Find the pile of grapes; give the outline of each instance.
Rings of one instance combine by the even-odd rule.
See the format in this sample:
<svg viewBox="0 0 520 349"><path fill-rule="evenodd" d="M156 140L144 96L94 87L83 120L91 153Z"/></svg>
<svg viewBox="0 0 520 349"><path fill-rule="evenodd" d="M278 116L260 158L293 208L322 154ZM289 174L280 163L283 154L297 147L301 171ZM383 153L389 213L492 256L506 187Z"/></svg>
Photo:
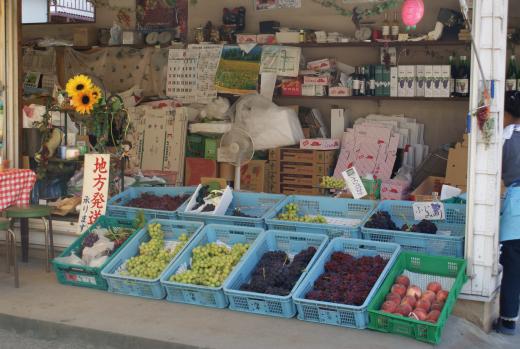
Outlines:
<svg viewBox="0 0 520 349"><path fill-rule="evenodd" d="M130 237L134 230L128 228L118 227L109 227L108 229L102 228L96 228L89 234L84 238L81 244L80 250L75 253L82 257L83 251L86 247L91 248L95 245L100 241L100 234L105 237L114 242L114 246L108 255L110 255L114 252Z"/></svg>
<svg viewBox="0 0 520 349"><path fill-rule="evenodd" d="M438 229L436 225L432 222L427 220L423 220L418 223L413 225L405 224L399 229L387 211L378 211L371 216L365 225L366 228L380 229L389 230L411 232L423 233L428 234L436 234Z"/></svg>
<svg viewBox="0 0 520 349"><path fill-rule="evenodd" d="M310 223L323 223L321 224L327 223L326 218L320 215L315 216L311 216L307 215L301 216L299 214L299 208L297 204L291 203L286 205L282 213L277 216L277 219L281 220L290 221Z"/></svg>
<svg viewBox="0 0 520 349"><path fill-rule="evenodd" d="M245 291L283 296L289 295L298 280L304 271L316 252L316 248L310 247L298 253L291 263L288 255L282 251L274 251L265 253L253 271L250 282L241 285L240 290Z"/></svg>
<svg viewBox="0 0 520 349"><path fill-rule="evenodd" d="M164 233L160 224L150 224L148 227L148 232L151 238L148 242L143 242L139 248L139 255L129 259L126 264L126 270L122 271L120 275L124 275L148 279L154 279L160 276L166 267L171 261L180 251L185 246L189 239L187 234L183 234L179 237L179 241L173 250L169 250L165 248Z"/></svg>
<svg viewBox="0 0 520 349"><path fill-rule="evenodd" d="M189 197L189 195L185 195L171 196L169 195L159 196L149 193L142 193L138 198L134 198L123 206L138 208L159 210L168 211L174 211L180 207Z"/></svg>
<svg viewBox="0 0 520 349"><path fill-rule="evenodd" d="M191 284L212 287L220 287L229 275L234 267L240 260L249 248L249 244L236 243L230 249L227 246L213 242L205 245L195 247L192 252L192 256L191 265L188 270L179 272L171 277L170 281L187 284Z"/></svg>
<svg viewBox="0 0 520 349"><path fill-rule="evenodd" d="M334 252L331 256L330 260L325 264L325 271L314 283L313 289L305 295L306 299L350 305L361 306L365 301L377 280L385 268L387 261L380 256L371 257L365 256L356 258L349 254L341 252Z"/></svg>
<svg viewBox="0 0 520 349"><path fill-rule="evenodd" d="M334 177L327 176L323 176L320 185L322 188L340 190L345 189L346 185L345 181L343 179L339 179Z"/></svg>

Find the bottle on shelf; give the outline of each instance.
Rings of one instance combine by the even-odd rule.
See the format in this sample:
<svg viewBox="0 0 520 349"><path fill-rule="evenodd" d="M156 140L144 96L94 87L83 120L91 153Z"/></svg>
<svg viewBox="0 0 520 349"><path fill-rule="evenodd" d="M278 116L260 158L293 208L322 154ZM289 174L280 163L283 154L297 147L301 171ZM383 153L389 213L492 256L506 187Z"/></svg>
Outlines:
<svg viewBox="0 0 520 349"><path fill-rule="evenodd" d="M506 78L506 82L505 87L506 91L516 91L518 86L517 85L517 76L518 72L516 59L515 55L511 55L510 57Z"/></svg>
<svg viewBox="0 0 520 349"><path fill-rule="evenodd" d="M299 32L299 42L301 43L305 43L305 30L301 29Z"/></svg>
<svg viewBox="0 0 520 349"><path fill-rule="evenodd" d="M466 56L460 56L460 63L457 72L457 77L455 82L456 88L456 96L463 97L468 97L469 95L470 68L467 60Z"/></svg>
<svg viewBox="0 0 520 349"><path fill-rule="evenodd" d="M371 96L375 96L376 94L376 88L375 71L375 67L374 65L370 65L369 68L369 95Z"/></svg>
<svg viewBox="0 0 520 349"><path fill-rule="evenodd" d="M449 81L450 89L450 96L455 98L456 94L455 80L457 76L457 63L454 56L450 54L449 59L449 64L451 68L450 83Z"/></svg>
<svg viewBox="0 0 520 349"><path fill-rule="evenodd" d="M394 20L391 27L391 39L395 41L397 41L399 36L400 28L400 24L398 20L398 17L397 12L394 12Z"/></svg>
<svg viewBox="0 0 520 349"><path fill-rule="evenodd" d="M383 39L386 40L390 40L390 23L388 19L388 14L386 11L385 16L385 18L382 25L381 30Z"/></svg>
<svg viewBox="0 0 520 349"><path fill-rule="evenodd" d="M355 71L352 77L352 95L355 96L359 96L360 94L360 83L359 68L357 67L356 66Z"/></svg>
<svg viewBox="0 0 520 349"><path fill-rule="evenodd" d="M361 67L360 69L359 80L359 95L362 96L366 96L367 94L367 85L366 76L365 67Z"/></svg>

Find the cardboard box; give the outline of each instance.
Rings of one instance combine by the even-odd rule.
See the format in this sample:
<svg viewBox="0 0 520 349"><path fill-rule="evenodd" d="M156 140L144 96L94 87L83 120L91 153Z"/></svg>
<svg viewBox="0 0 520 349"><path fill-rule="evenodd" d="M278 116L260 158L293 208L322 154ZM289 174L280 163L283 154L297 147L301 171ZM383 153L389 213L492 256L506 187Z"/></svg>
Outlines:
<svg viewBox="0 0 520 349"><path fill-rule="evenodd" d="M398 79L398 67L391 67L390 70L390 96L393 97L397 97L398 95L399 80Z"/></svg>
<svg viewBox="0 0 520 349"><path fill-rule="evenodd" d="M429 176L414 190L410 193L410 200L414 201L429 202L433 201L434 197L433 192L438 194L437 198L440 199L441 190L446 181L444 177L439 177Z"/></svg>
<svg viewBox="0 0 520 349"><path fill-rule="evenodd" d="M407 191L410 184L409 182L398 180L392 179L387 180L383 180L381 184L380 195L380 200L403 200L407 199Z"/></svg>
<svg viewBox="0 0 520 349"><path fill-rule="evenodd" d="M331 136L330 138L339 140L341 142L345 131L349 126L349 121L345 114L345 109L333 106L331 110ZM332 149L337 149L335 148L329 148Z"/></svg>
<svg viewBox="0 0 520 349"><path fill-rule="evenodd" d="M449 150L447 167L446 172L446 184L447 184L461 188L467 186L467 175L468 153L468 136L464 134L464 141L461 143L457 143L455 147Z"/></svg>
<svg viewBox="0 0 520 349"><path fill-rule="evenodd" d="M433 96L431 97L437 98L441 97L441 92L442 72L442 67L439 65L434 65L432 70L433 78Z"/></svg>
<svg viewBox="0 0 520 349"><path fill-rule="evenodd" d="M277 43L282 44L291 44L289 43L295 44L300 42L300 37L299 32L295 31L293 32L286 31L282 32L277 32L276 35L276 39Z"/></svg>
<svg viewBox="0 0 520 349"><path fill-rule="evenodd" d="M307 75L303 77L303 84L313 85L320 86L326 86L330 85L331 81L331 76L327 74L322 74L324 75L317 75L319 76L313 75Z"/></svg>
<svg viewBox="0 0 520 349"><path fill-rule="evenodd" d="M334 169L333 165L326 164L304 163L290 162L286 162L270 161L269 164L271 176L274 178L278 178L282 174L297 174L312 175L327 176L331 174Z"/></svg>
<svg viewBox="0 0 520 349"><path fill-rule="evenodd" d="M186 149L186 157L204 157L205 144L205 140L203 136L196 134L190 134L187 136Z"/></svg>
<svg viewBox="0 0 520 349"><path fill-rule="evenodd" d="M187 186L193 186L197 185L201 183L201 178L205 177L209 177L213 178L217 177L217 162L214 160L205 159L201 158L195 158L187 157L185 160L185 175L184 184Z"/></svg>
<svg viewBox="0 0 520 349"><path fill-rule="evenodd" d="M301 95L304 96L315 96L316 94L316 85L310 84L302 84L302 91Z"/></svg>
<svg viewBox="0 0 520 349"><path fill-rule="evenodd" d="M322 97L327 95L327 86L321 86L317 85L316 87L315 85L315 96L322 96Z"/></svg>
<svg viewBox="0 0 520 349"><path fill-rule="evenodd" d="M304 163L329 164L330 165L334 164L336 157L337 152L333 150L323 151L311 150L307 150L296 148L277 148L269 150L269 160L272 161Z"/></svg>
<svg viewBox="0 0 520 349"><path fill-rule="evenodd" d="M287 184L276 183L272 183L270 188L270 192L272 193L288 195L325 195L326 190L319 188L317 188L306 186Z"/></svg>
<svg viewBox="0 0 520 349"><path fill-rule="evenodd" d="M415 92L416 97L424 97L425 95L425 66L423 65L417 65L416 68L416 73L417 77L416 81L416 94Z"/></svg>
<svg viewBox="0 0 520 349"><path fill-rule="evenodd" d="M440 93L440 97L446 98L450 97L451 92L450 89L451 65L442 65L441 68L441 76Z"/></svg>
<svg viewBox="0 0 520 349"><path fill-rule="evenodd" d="M333 87L329 87L329 96L334 97L342 97L351 96L352 93L350 88L341 86L335 86Z"/></svg>
<svg viewBox="0 0 520 349"><path fill-rule="evenodd" d="M406 68L406 96L409 97L415 97L416 87L416 66L414 65L407 65Z"/></svg>
<svg viewBox="0 0 520 349"><path fill-rule="evenodd" d="M298 79L283 79L281 85L281 91L283 96L301 96L302 94L302 82Z"/></svg>
<svg viewBox="0 0 520 349"><path fill-rule="evenodd" d="M257 43L262 44L275 44L276 42L276 36L273 34L258 34L256 40Z"/></svg>
<svg viewBox="0 0 520 349"><path fill-rule="evenodd" d="M204 156L205 159L217 160L217 151L219 143L219 139L217 138L206 137L205 139Z"/></svg>
<svg viewBox="0 0 520 349"><path fill-rule="evenodd" d="M97 44L97 28L93 27L77 27L73 29L73 42L74 46L92 46Z"/></svg>
<svg viewBox="0 0 520 349"><path fill-rule="evenodd" d="M319 71L327 71L334 70L335 68L335 60L326 58L326 59L317 60L313 61L307 63L307 66L306 66L308 70Z"/></svg>
<svg viewBox="0 0 520 349"><path fill-rule="evenodd" d="M255 34L237 34L236 36L237 44L242 44L257 43L257 35Z"/></svg>
<svg viewBox="0 0 520 349"><path fill-rule="evenodd" d="M285 173L278 176L273 176L272 174L270 179L271 183L287 184L303 186L312 187L319 187L321 183L323 177L322 175L304 174L289 174Z"/></svg>
<svg viewBox="0 0 520 349"><path fill-rule="evenodd" d="M241 167L241 190L256 192L269 192L269 174L268 176L269 167L266 160L251 160L250 162L242 166Z"/></svg>
<svg viewBox="0 0 520 349"><path fill-rule="evenodd" d="M131 30L126 30L122 32L122 44L125 45L142 45L143 43L143 33Z"/></svg>
<svg viewBox="0 0 520 349"><path fill-rule="evenodd" d="M304 139L300 140L300 149L324 150L330 150L339 149L340 147L340 143L341 143L339 139L329 139L318 138L314 139Z"/></svg>
<svg viewBox="0 0 520 349"><path fill-rule="evenodd" d="M398 97L406 97L407 95L407 87L406 89L407 78L406 76L407 70L406 66L402 65L398 67Z"/></svg>
<svg viewBox="0 0 520 349"><path fill-rule="evenodd" d="M431 65L426 65L425 67L424 65L425 85L425 97L430 98L432 98L434 93L434 85L433 80L434 82L433 75L433 66Z"/></svg>

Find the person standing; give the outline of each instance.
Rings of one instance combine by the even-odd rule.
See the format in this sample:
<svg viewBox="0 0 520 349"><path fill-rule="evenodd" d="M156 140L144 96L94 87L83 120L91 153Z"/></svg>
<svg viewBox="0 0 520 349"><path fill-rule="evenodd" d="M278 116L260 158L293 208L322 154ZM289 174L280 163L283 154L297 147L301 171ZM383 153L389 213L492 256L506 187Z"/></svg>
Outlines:
<svg viewBox="0 0 520 349"><path fill-rule="evenodd" d="M507 189L507 193L501 210L500 229L500 241L502 245L501 249L500 262L503 267L503 273L500 297L500 316L495 325L496 332L513 336L516 332L516 323L518 319L520 303L520 91L508 91L505 96L504 135L502 178Z"/></svg>

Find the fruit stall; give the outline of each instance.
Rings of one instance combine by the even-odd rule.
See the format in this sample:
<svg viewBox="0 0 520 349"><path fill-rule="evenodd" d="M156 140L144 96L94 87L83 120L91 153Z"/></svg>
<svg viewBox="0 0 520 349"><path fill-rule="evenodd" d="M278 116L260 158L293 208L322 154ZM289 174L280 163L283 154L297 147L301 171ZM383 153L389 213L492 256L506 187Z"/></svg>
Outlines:
<svg viewBox="0 0 520 349"><path fill-rule="evenodd" d="M122 295L178 303L246 313L400 335L433 344L440 343L447 320L461 299L492 302L500 285L497 236L501 186L499 158L504 89L520 91L520 75L513 49L505 77L491 61L490 51L506 57L507 45L516 46L520 30L510 23L509 36L489 47L485 19L502 17L482 1L430 0L332 1L312 0L290 1L233 1L186 0L168 1L138 0L128 6L93 0L94 18L79 18L61 13L46 18L44 24L26 15L20 29L22 86L16 132L12 129L13 106L7 105L9 133L0 134L0 174L7 156L13 167L32 171L36 177L29 190L31 204L44 206L52 212L42 225L31 217L15 226L25 257L38 239L44 242L59 284L91 288ZM4 98L0 93L0 123L4 123Z"/></svg>

